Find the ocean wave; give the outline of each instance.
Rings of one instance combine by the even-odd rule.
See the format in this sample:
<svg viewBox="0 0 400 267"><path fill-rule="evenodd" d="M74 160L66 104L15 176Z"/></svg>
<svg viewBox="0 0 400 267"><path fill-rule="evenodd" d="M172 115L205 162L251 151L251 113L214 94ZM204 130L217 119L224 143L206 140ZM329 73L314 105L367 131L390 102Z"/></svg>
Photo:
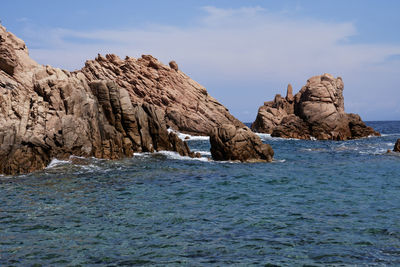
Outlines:
<svg viewBox="0 0 400 267"><path fill-rule="evenodd" d="M381 134L381 137L395 136L399 136L400 138L400 133L393 133L391 134Z"/></svg>
<svg viewBox="0 0 400 267"><path fill-rule="evenodd" d="M256 133L258 132L254 133L259 136L261 139L265 141L266 140L302 140L304 139L292 138L275 137L270 136L272 135L271 134L261 133ZM310 136L310 140L314 141L318 140L314 137Z"/></svg>
<svg viewBox="0 0 400 267"><path fill-rule="evenodd" d="M211 156L211 152L209 151L194 150L192 150L192 152L197 153L199 153L204 156Z"/></svg>
<svg viewBox="0 0 400 267"><path fill-rule="evenodd" d="M170 159L179 160L190 160L199 161L208 162L210 159L206 157L196 158L192 158L188 156L182 156L178 153L174 151L159 151L153 153L149 152L135 153L134 154L135 157L139 157L148 158L152 156L153 155L163 155Z"/></svg>
<svg viewBox="0 0 400 267"><path fill-rule="evenodd" d="M257 135L261 138L269 139L272 138L271 135L272 134L260 133L256 133L256 135Z"/></svg>
<svg viewBox="0 0 400 267"><path fill-rule="evenodd" d="M69 164L73 163L69 160L60 160L55 158L51 160L51 161L45 169L48 169L56 167L63 165Z"/></svg>
<svg viewBox="0 0 400 267"><path fill-rule="evenodd" d="M178 160L191 160L207 162L209 161L209 159L205 157L197 158L192 158L187 156L183 156L179 155L179 153L171 151L158 151L160 152L156 152L156 153L164 155L171 159Z"/></svg>
<svg viewBox="0 0 400 267"><path fill-rule="evenodd" d="M364 151L359 151L359 154L374 155L381 155L386 154L388 150L386 149L378 148L374 150Z"/></svg>
<svg viewBox="0 0 400 267"><path fill-rule="evenodd" d="M182 133L177 131L170 128L169 127L168 132L172 132L176 134L181 140L186 141L207 141L209 140L209 136L195 136L187 134Z"/></svg>

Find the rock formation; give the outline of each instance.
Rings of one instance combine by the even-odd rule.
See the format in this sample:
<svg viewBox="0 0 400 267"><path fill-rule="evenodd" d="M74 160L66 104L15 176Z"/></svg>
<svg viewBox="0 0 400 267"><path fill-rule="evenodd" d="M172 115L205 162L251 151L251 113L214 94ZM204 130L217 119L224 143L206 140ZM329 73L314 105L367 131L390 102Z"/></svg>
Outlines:
<svg viewBox="0 0 400 267"><path fill-rule="evenodd" d="M396 152L400 152L400 139L397 139L397 140L394 147L393 151Z"/></svg>
<svg viewBox="0 0 400 267"><path fill-rule="evenodd" d="M344 112L344 99L342 94L344 86L342 79L340 77L336 78L329 74L325 74L310 78L305 86L293 97L292 87L289 83L285 99L280 94L276 95L274 101L266 102L259 108L257 116L251 127L253 131L264 133L268 133L272 136L287 138L310 139L313 137L320 140L343 140L354 139L374 135L381 135L370 127L366 126L358 114L348 114Z"/></svg>
<svg viewBox="0 0 400 267"><path fill-rule="evenodd" d="M71 72L48 66L40 65L30 58L25 43L0 25L0 173L10 174L25 173L45 168L52 158L64 159L72 155L79 156L112 159L132 156L134 152L166 150L176 151L185 156L197 156L190 152L188 146L173 133L168 131L167 126L182 131L199 134L208 134L215 127L223 123L242 125L239 121L229 114L228 110L208 94L206 89L181 72L173 61L168 68L150 56L144 56L138 60L127 57L124 61L114 55L98 56L95 60L87 61L84 68L79 71Z"/></svg>
<svg viewBox="0 0 400 267"><path fill-rule="evenodd" d="M262 143L261 139L247 127L236 127L231 124L224 124L214 130L210 137L211 150L212 158L215 160L228 160L246 162L271 162L273 158L274 153L270 145Z"/></svg>
<svg viewBox="0 0 400 267"><path fill-rule="evenodd" d="M164 111L167 126L181 132L197 135L209 135L214 128L224 123L231 123L237 126L244 126L241 122L232 116L227 109L216 100L208 94L205 88L190 78L178 69L178 65L173 61L169 62L169 67L160 63L157 59L149 55L144 55L138 59L127 57L123 61L115 55L107 55L104 57L100 55L94 60L88 60L82 70L75 72L75 74L82 73L88 82L99 80L113 80L118 86L127 90L130 98L133 103L149 103L159 108Z"/></svg>

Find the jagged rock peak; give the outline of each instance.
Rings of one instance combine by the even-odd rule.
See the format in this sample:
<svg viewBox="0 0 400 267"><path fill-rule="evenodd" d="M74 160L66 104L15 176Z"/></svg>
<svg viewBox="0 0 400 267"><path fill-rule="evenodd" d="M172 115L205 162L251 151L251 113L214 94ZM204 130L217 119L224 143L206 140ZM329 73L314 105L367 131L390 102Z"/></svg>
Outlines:
<svg viewBox="0 0 400 267"><path fill-rule="evenodd" d="M286 99L288 102L292 102L294 101L293 90L292 85L289 83L287 87L287 90Z"/></svg>

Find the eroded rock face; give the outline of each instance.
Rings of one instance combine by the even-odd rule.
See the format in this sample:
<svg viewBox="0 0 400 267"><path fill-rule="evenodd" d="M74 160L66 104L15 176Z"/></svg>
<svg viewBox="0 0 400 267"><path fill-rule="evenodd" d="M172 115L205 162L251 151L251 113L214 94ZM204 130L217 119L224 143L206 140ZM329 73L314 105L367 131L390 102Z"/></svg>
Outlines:
<svg viewBox="0 0 400 267"><path fill-rule="evenodd" d="M225 124L220 127L216 128L210 136L211 152L213 160L226 160L246 162L271 162L273 158L274 153L270 145L262 143L261 139L247 127L236 127L231 124Z"/></svg>
<svg viewBox="0 0 400 267"><path fill-rule="evenodd" d="M307 139L314 137L320 140L345 140L359 138L374 135L381 135L366 125L357 114L348 114L344 112L344 99L342 94L344 86L342 79L340 77L336 78L329 74L325 74L320 76L315 76L309 79L306 85L293 97L291 84L287 88L287 96L284 98L277 94L274 101L266 102L259 109L256 119L252 125L252 129L257 132L268 133L277 137Z"/></svg>
<svg viewBox="0 0 400 267"><path fill-rule="evenodd" d="M149 55L144 55L138 59L128 57L122 60L115 55L107 55L104 57L100 55L95 59L87 61L84 68L80 72L85 75L88 82L99 80L113 80L118 86L127 90L130 98L133 103L146 103L154 105L164 111L166 123L169 127L182 132L197 135L209 135L213 128L225 123L229 123L243 127L244 125L230 114L228 110L216 100L208 94L206 89L179 70L175 61L171 61L168 66L162 64L155 58Z"/></svg>
<svg viewBox="0 0 400 267"><path fill-rule="evenodd" d="M225 108L207 94L206 90L181 72L163 65L149 55L137 60L129 58L124 61L111 54L105 58L100 56L94 61L89 61L82 71L71 72L38 64L30 58L24 42L0 26L0 173L10 174L25 173L45 168L53 158L64 159L72 155L79 156L112 159L132 156L134 152L167 150L175 151L184 156L199 156L189 151L189 147L172 132L167 131L168 124L191 132L206 133L213 126L223 122L232 122L237 121ZM212 115L214 119L211 123L206 122ZM173 111L182 113L177 116ZM192 104L197 109L195 113Z"/></svg>
<svg viewBox="0 0 400 267"><path fill-rule="evenodd" d="M395 144L393 151L396 152L400 152L400 139L398 139Z"/></svg>

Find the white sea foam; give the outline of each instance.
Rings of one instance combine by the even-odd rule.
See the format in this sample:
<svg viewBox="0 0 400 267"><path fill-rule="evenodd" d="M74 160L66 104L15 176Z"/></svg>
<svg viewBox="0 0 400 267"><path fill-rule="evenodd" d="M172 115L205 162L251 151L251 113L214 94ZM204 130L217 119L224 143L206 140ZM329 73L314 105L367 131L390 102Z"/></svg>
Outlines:
<svg viewBox="0 0 400 267"><path fill-rule="evenodd" d="M179 153L171 151L160 151L155 153L160 154L167 156L167 158L178 160L191 160L207 162L209 161L209 159L205 157L197 158L192 158L187 156L183 156L179 155Z"/></svg>
<svg viewBox="0 0 400 267"><path fill-rule="evenodd" d="M69 164L72 162L70 161L64 160L60 160L55 158L53 159L52 159L48 166L45 168L47 169L55 167L62 165Z"/></svg>
<svg viewBox="0 0 400 267"><path fill-rule="evenodd" d="M400 133L394 133L392 134L381 134L381 137L394 136L399 136L400 138Z"/></svg>
<svg viewBox="0 0 400 267"><path fill-rule="evenodd" d="M134 155L134 157L141 157L146 158L150 157L152 153L148 152L136 152L132 155Z"/></svg>
<svg viewBox="0 0 400 267"><path fill-rule="evenodd" d="M179 153L172 151L157 151L159 152L149 153L151 152L134 153L134 156L137 157L148 158L152 156L153 155L157 155L157 154L166 156L166 157L170 159L181 160L193 160L206 162L210 160L210 159L206 157L196 158L192 158L187 156L183 156L179 155ZM208 152L204 151L192 151L195 152L199 152L200 154L204 153L204 154Z"/></svg>
<svg viewBox="0 0 400 267"><path fill-rule="evenodd" d="M192 152L197 153L199 153L204 156L211 156L211 152L209 151L194 150L192 150Z"/></svg>
<svg viewBox="0 0 400 267"><path fill-rule="evenodd" d="M379 155L386 154L387 153L387 149L380 148L376 148L376 149L365 151L359 151L359 154L364 154L375 155Z"/></svg>
<svg viewBox="0 0 400 267"><path fill-rule="evenodd" d="M272 139L271 134L261 133L256 133L260 138L265 139L271 139L271 137Z"/></svg>
<svg viewBox="0 0 400 267"><path fill-rule="evenodd" d="M101 170L104 172L111 170L109 169L104 169L99 166L97 166L93 164L88 164L90 165L80 165L80 168L86 171L87 172L93 172Z"/></svg>
<svg viewBox="0 0 400 267"><path fill-rule="evenodd" d="M181 133L170 128L169 127L168 132L172 132L176 134L181 140L188 141L207 141L209 140L209 136L195 136L187 134Z"/></svg>
<svg viewBox="0 0 400 267"><path fill-rule="evenodd" d="M302 139L292 138L288 138L276 137L272 137L271 134L261 133L256 133L256 135L257 135L263 140L300 140ZM314 137L310 137L312 138ZM314 139L310 139L312 140Z"/></svg>

